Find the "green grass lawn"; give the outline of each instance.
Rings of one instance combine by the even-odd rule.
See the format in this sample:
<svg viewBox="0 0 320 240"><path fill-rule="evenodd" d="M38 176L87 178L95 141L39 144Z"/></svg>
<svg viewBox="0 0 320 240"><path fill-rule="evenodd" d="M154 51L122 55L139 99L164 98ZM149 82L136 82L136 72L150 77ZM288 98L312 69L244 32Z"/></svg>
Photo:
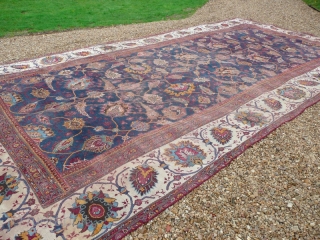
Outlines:
<svg viewBox="0 0 320 240"><path fill-rule="evenodd" d="M178 19L187 17L195 12L197 8L205 4L208 0L18 0L0 0L0 37L40 32L56 31L70 29L89 27L109 26L114 25L147 22L171 19Z"/></svg>
<svg viewBox="0 0 320 240"><path fill-rule="evenodd" d="M304 2L308 4L310 6L314 7L314 8L319 10L320 12L320 0L304 0Z"/></svg>

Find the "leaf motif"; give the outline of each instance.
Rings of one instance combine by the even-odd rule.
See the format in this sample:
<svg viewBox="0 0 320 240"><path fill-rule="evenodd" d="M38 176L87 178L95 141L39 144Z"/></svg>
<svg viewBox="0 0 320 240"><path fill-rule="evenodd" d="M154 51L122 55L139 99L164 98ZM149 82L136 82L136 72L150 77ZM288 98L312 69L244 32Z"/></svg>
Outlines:
<svg viewBox="0 0 320 240"><path fill-rule="evenodd" d="M32 103L28 104L20 109L19 112L19 113L23 113L25 114L29 113L35 108L36 108L38 102L34 102L36 103Z"/></svg>
<svg viewBox="0 0 320 240"><path fill-rule="evenodd" d="M143 99L149 103L152 104L161 104L162 102L162 97L158 96L160 95L152 94L144 94Z"/></svg>
<svg viewBox="0 0 320 240"><path fill-rule="evenodd" d="M142 107L146 110L146 114L149 119L153 120L158 118L159 116L159 114L155 111L146 105L141 103L140 103Z"/></svg>
<svg viewBox="0 0 320 240"><path fill-rule="evenodd" d="M104 96L104 93L102 92L95 91L91 91L87 93L89 99L90 98L100 98Z"/></svg>
<svg viewBox="0 0 320 240"><path fill-rule="evenodd" d="M54 77L49 77L45 79L45 81L47 85L51 90L55 91L57 91L53 88L52 83L54 79Z"/></svg>
<svg viewBox="0 0 320 240"><path fill-rule="evenodd" d="M137 90L141 88L140 83L122 83L118 85L119 89L122 90Z"/></svg>
<svg viewBox="0 0 320 240"><path fill-rule="evenodd" d="M105 83L104 88L104 90L114 90L115 88L115 86L108 80L103 79L104 83Z"/></svg>
<svg viewBox="0 0 320 240"><path fill-rule="evenodd" d="M275 51L271 51L273 50L270 51L266 53L272 55L277 56L281 56L281 54L280 54Z"/></svg>
<svg viewBox="0 0 320 240"><path fill-rule="evenodd" d="M94 231L93 231L91 236L93 236L99 233L101 230L103 226L104 222L102 221L101 223L97 223L95 228Z"/></svg>
<svg viewBox="0 0 320 240"><path fill-rule="evenodd" d="M108 70L108 71L105 72L105 76L108 78L115 79L116 78L120 78L121 77L121 73L120 75L119 73Z"/></svg>
<svg viewBox="0 0 320 240"><path fill-rule="evenodd" d="M186 100L182 98L172 98L173 101L179 102L185 105L186 106L190 103Z"/></svg>
<svg viewBox="0 0 320 240"><path fill-rule="evenodd" d="M214 95L215 93L208 88L205 87L200 85L200 90L201 88L202 92L208 95Z"/></svg>
<svg viewBox="0 0 320 240"><path fill-rule="evenodd" d="M167 78L174 79L181 79L184 77L181 75L173 74L168 76L167 77Z"/></svg>
<svg viewBox="0 0 320 240"><path fill-rule="evenodd" d="M154 80L156 81L150 81L148 82L148 86L150 89L155 88L159 86L160 82L159 80Z"/></svg>
<svg viewBox="0 0 320 240"><path fill-rule="evenodd" d="M86 106L87 106L85 102L78 102L75 106L76 110L81 114L89 118L91 118L87 113L85 110Z"/></svg>
<svg viewBox="0 0 320 240"><path fill-rule="evenodd" d="M73 137L69 137L71 138L65 139L63 140L56 145L53 151L54 153L64 150L73 145L74 140Z"/></svg>
<svg viewBox="0 0 320 240"><path fill-rule="evenodd" d="M48 112L54 112L65 111L69 109L70 109L73 104L74 103L64 103L55 102L48 104L45 106L45 110Z"/></svg>
<svg viewBox="0 0 320 240"><path fill-rule="evenodd" d="M172 69L172 73L183 72L187 72L190 70L188 68L182 67L177 67L179 68L174 68Z"/></svg>
<svg viewBox="0 0 320 240"><path fill-rule="evenodd" d="M177 65L178 63L180 67L186 69L185 67L191 67L194 65L192 64L179 61L176 61Z"/></svg>

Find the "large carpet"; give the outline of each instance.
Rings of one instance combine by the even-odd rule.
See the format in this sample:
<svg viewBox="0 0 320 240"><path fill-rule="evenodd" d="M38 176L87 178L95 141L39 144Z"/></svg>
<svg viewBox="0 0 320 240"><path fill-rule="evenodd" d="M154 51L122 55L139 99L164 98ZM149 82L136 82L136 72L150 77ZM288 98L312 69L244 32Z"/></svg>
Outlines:
<svg viewBox="0 0 320 240"><path fill-rule="evenodd" d="M238 19L225 22L198 26L133 41L106 44L18 63L0 66L1 96L0 122L2 150L2 159L0 171L0 201L3 214L2 235L19 239L24 237L52 239L95 238L118 239L140 226L180 199L228 164L246 149L285 122L290 120L320 99L320 42L318 38Z"/></svg>

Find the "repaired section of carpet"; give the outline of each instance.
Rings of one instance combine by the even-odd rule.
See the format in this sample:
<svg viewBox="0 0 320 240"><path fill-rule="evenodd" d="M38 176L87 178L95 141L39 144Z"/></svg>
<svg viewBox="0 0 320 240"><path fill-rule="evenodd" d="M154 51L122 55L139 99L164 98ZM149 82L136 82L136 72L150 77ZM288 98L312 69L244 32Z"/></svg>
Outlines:
<svg viewBox="0 0 320 240"><path fill-rule="evenodd" d="M4 210L2 230L9 236L14 236L11 230L19 226L22 236L45 236L48 240L59 236L63 239L86 238L119 239L149 220L180 199L228 164L231 160L282 124L297 116L306 108L320 100L320 42L318 38L244 20L236 19L220 23L203 25L137 40L103 45L28 61L0 66L0 141L2 145L0 152L2 161L0 167L0 207Z"/></svg>

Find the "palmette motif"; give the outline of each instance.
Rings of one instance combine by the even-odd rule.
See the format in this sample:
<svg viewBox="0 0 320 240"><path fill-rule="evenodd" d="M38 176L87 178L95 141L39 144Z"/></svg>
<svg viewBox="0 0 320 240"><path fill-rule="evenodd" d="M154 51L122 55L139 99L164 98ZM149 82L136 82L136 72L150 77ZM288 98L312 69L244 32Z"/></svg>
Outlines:
<svg viewBox="0 0 320 240"><path fill-rule="evenodd" d="M92 159L119 146L146 133L154 131L156 137L150 142L145 142L145 148L166 137L158 133L161 129L177 122L176 128L185 128L187 118L203 112L208 108L233 97L263 80L278 74L277 69L285 70L289 61L291 67L306 61L307 57L293 59L290 55L298 50L303 41L268 39L269 35L258 30L238 30L229 35L238 37L225 38L224 33L215 34L214 42L207 42L210 50L200 44L208 41L204 35L193 42L183 43L184 53L173 48L174 59L151 59L155 52L151 50L134 53L130 64L121 59L109 64L101 61L52 72L51 76L40 76L21 78L7 84L1 93L1 99L28 135L43 151L61 173L76 170L84 164L91 164ZM209 119L207 123L177 137L173 140L117 167L95 182L90 181L90 177L102 170L97 168L74 179L69 177L71 185L83 180L84 187L46 208L42 208L36 196L43 196L38 193L44 189L49 196L54 190L47 188L46 182L40 181L31 186L22 174L21 168L11 158L4 147L0 144L0 206L3 210L0 227L1 235L8 238L23 239L84 239L103 238L118 239L150 219L183 196L230 162L233 157L241 153L245 148L266 135L286 119L295 117L305 108L320 99L320 67L286 81L275 89L263 92L213 120L206 113L201 117ZM263 56L264 46L257 44L263 40L269 46L275 42L280 45L281 52L273 52L268 48L268 56ZM50 65L65 62L69 59L62 54L57 57L47 58L39 63ZM239 37L255 53L246 59L238 46ZM39 168L27 159L30 172L35 179L40 176ZM164 34L163 39L189 35L189 31L178 31L174 34ZM92 56L93 50L81 50L73 54L78 57ZM223 24L207 25L199 30L192 28L197 33L210 28L223 29ZM121 48L138 46L141 42L121 43ZM103 46L104 51L115 51L120 45ZM135 146L124 155L128 157L138 151ZM231 44L236 50L232 56L226 48ZM146 43L160 42L157 38L151 38ZM318 47L308 49L316 56ZM238 25L241 20L236 20L227 27ZM216 58L206 56L216 50ZM24 67L16 67L15 71L24 71ZM195 50L204 56L194 54ZM163 53L171 48L166 46ZM186 69L192 70L186 74Z"/></svg>
<svg viewBox="0 0 320 240"><path fill-rule="evenodd" d="M144 164L140 166L135 167L137 168L132 169L130 176L130 181L132 185L138 193L142 196L148 193L156 184L158 182L157 177L158 174L153 167L148 166L147 164Z"/></svg>
<svg viewBox="0 0 320 240"><path fill-rule="evenodd" d="M211 131L212 136L220 143L224 145L225 144L226 144L231 140L232 136L232 131L226 128L218 127L214 128Z"/></svg>

